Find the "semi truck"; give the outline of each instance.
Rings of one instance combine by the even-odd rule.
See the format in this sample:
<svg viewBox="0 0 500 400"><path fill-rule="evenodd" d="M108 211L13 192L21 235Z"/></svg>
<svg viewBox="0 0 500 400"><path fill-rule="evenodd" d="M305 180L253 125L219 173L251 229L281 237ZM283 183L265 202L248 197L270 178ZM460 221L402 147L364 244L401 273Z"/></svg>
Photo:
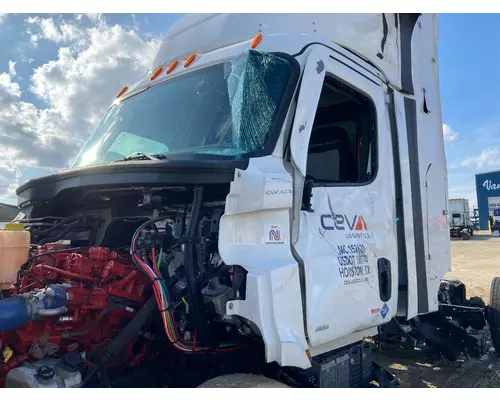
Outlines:
<svg viewBox="0 0 500 400"><path fill-rule="evenodd" d="M429 316L440 314L447 303L470 310L455 294L462 286L441 281L450 268L447 174L440 105L436 17L431 14L195 14L185 16L167 32L147 76L122 88L69 170L28 181L17 190L20 213L2 232L17 243L0 249L17 255L4 278L0 303L1 384L10 387L263 387L325 387L394 386L398 381L374 360L370 341L392 323L416 332L420 326L437 326Z"/></svg>
<svg viewBox="0 0 500 400"><path fill-rule="evenodd" d="M500 208L493 209L493 213L492 222L490 223L490 227L491 235L496 237L500 236Z"/></svg>
<svg viewBox="0 0 500 400"><path fill-rule="evenodd" d="M448 211L450 219L450 236L453 238L459 238L464 240L468 240L473 234L473 228L471 222L469 203L468 199L462 198L458 198L454 199L449 199L449 209Z"/></svg>

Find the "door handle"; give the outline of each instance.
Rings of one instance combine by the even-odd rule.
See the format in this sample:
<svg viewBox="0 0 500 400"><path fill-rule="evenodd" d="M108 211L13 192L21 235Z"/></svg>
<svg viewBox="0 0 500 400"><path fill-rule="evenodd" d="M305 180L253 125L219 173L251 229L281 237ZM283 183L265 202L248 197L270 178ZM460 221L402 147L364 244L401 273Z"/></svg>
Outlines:
<svg viewBox="0 0 500 400"><path fill-rule="evenodd" d="M379 285L379 292L381 301L385 302L389 301L392 295L392 281L391 264L389 260L385 258L380 258L377 262L378 269Z"/></svg>

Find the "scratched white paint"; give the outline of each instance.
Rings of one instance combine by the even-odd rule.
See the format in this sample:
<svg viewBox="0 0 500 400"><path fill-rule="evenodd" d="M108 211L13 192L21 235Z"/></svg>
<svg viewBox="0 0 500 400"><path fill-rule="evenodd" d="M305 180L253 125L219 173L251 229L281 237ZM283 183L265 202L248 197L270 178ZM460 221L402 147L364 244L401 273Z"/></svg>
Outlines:
<svg viewBox="0 0 500 400"><path fill-rule="evenodd" d="M299 239L295 247L305 266L307 332L311 347L319 346L387 322L396 314L398 283L394 172L389 120L386 110L384 86L380 80L377 85L343 64L328 58L329 54L316 55L312 49L305 68L304 77L308 81L311 74L311 86L316 85L315 70L318 56L325 60L325 73L346 82L371 99L377 109L378 171L374 181L364 186L338 187L317 187L313 189L312 212L302 211L300 217ZM292 156L306 157L307 147L301 144L309 142L311 130L305 130L307 136L297 128L305 120L314 120L317 104L316 98L299 98L297 109L301 108L301 117L296 119L292 132L291 149L297 149ZM379 258L386 258L391 262L392 284L391 288L392 296L386 303L389 311L380 313L385 304L380 299L377 263ZM318 89L308 85L308 90L303 93L314 93L317 97ZM342 222L336 225L335 216L339 216ZM301 163L294 159L298 169ZM351 256L356 260L352 266Z"/></svg>
<svg viewBox="0 0 500 400"><path fill-rule="evenodd" d="M290 144L293 162L297 169L304 177L306 174L307 154L309 141L314 120L315 111L318 105L319 100L325 77L326 67L329 62L329 57L330 51L323 46L313 46L309 53L303 74L302 81L308 83L301 87L297 104L294 124L292 130L292 135L293 139Z"/></svg>
<svg viewBox="0 0 500 400"><path fill-rule="evenodd" d="M257 325L266 345L266 358L268 362L276 361L282 365L286 365L309 368L311 364L306 354L308 347L305 336L298 265L291 251L290 240L290 212L293 197L291 176L283 167L283 160L272 156L250 159L250 166L244 171L237 171L226 202L225 213L220 222L219 235L219 252L224 262L229 265L240 265L248 271L245 301L234 301L227 305L227 315L238 315L248 319ZM274 241L270 234L271 229L279 234L279 240Z"/></svg>

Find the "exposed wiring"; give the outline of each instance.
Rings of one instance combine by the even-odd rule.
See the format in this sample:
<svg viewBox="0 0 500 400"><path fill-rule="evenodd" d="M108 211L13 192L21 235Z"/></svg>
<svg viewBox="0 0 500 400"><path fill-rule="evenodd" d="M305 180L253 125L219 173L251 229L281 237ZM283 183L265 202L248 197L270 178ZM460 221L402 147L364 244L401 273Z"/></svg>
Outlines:
<svg viewBox="0 0 500 400"><path fill-rule="evenodd" d="M166 335L172 346L181 351L194 353L199 352L213 351L213 349L206 347L197 345L196 340L196 330L192 342L183 339L178 330L174 315L174 310L179 304L172 304L169 295L166 283L163 279L159 270L159 262L163 256L162 249L158 255L155 248L151 248L151 253L152 267L144 256L142 259L137 252L137 241L140 235L141 231L149 225L161 220L166 219L166 217L158 217L143 224L137 229L132 238L130 253L135 263L142 269L152 282L154 294L160 313ZM236 349L235 344L228 344L224 343L214 350L220 352L231 351ZM189 311L188 303L183 297L182 300L186 307L186 311Z"/></svg>

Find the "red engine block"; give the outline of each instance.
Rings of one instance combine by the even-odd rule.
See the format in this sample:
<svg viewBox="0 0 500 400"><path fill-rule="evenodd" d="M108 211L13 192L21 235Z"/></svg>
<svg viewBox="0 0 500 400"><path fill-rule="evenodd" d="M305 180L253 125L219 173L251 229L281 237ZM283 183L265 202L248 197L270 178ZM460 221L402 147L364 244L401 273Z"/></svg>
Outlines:
<svg viewBox="0 0 500 400"><path fill-rule="evenodd" d="M62 316L48 317L38 321L33 321L20 329L0 334L0 386L3 386L5 377L8 371L24 362L76 350L91 352L108 342L118 334L126 322L135 314L136 308L141 306L150 295L151 285L147 277L134 268L130 257L105 248L87 248L77 253L61 252L44 255L47 251L41 251L28 270L23 273L18 295L52 284L64 284L67 288L67 302L68 312ZM124 360L134 365L143 360L147 348L130 344ZM2 351L8 347L15 352L9 360L2 358Z"/></svg>

